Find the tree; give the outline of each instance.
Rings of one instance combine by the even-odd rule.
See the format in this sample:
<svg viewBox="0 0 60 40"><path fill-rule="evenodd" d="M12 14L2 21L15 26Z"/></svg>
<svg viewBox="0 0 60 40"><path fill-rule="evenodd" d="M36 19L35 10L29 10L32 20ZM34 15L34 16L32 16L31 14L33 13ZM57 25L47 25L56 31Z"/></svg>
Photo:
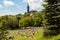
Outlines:
<svg viewBox="0 0 60 40"><path fill-rule="evenodd" d="M32 17L33 21L33 26L37 26L35 27L40 26L42 25L43 18L41 14L37 12L38 13L33 13Z"/></svg>
<svg viewBox="0 0 60 40"><path fill-rule="evenodd" d="M24 17L26 18L22 18L19 22L20 27L27 27L32 25L31 22L32 24L31 19L31 17Z"/></svg>
<svg viewBox="0 0 60 40"><path fill-rule="evenodd" d="M6 30L8 29L1 24L3 23L0 23L0 40L3 40L1 39L5 40L7 35L8 34Z"/></svg>
<svg viewBox="0 0 60 40"><path fill-rule="evenodd" d="M13 29L18 28L18 22L16 16L8 15L5 20L2 21L4 26L8 26L6 27ZM8 18L8 19L7 20L7 18Z"/></svg>
<svg viewBox="0 0 60 40"><path fill-rule="evenodd" d="M46 27L47 31L44 33L47 35L55 35L59 34L60 30L60 3L59 5L60 1L60 0L47 0L45 1L49 4L46 5L46 22L47 20Z"/></svg>

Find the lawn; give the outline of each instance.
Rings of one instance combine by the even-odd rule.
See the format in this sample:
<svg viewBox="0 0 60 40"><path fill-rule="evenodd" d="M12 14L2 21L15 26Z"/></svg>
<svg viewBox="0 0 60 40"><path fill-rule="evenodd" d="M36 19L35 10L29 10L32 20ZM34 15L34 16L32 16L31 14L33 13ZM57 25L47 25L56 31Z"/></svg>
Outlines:
<svg viewBox="0 0 60 40"><path fill-rule="evenodd" d="M60 34L56 36L47 37L43 37L43 30L44 32L43 28L37 27L35 27L33 31L33 28L29 29L23 29L25 30L20 29L16 30L8 30L9 34L8 34L7 38L14 36L13 40L56 40L60 40ZM11 38L8 40L12 40ZM34 35L33 33L34 31Z"/></svg>
<svg viewBox="0 0 60 40"><path fill-rule="evenodd" d="M41 40L60 40L60 34L56 36L46 37L45 37Z"/></svg>

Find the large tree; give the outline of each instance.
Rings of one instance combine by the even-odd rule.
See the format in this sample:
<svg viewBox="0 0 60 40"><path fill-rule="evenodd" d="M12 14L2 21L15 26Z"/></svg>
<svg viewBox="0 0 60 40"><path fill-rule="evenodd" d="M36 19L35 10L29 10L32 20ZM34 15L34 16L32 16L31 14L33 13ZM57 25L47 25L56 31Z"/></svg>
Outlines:
<svg viewBox="0 0 60 40"><path fill-rule="evenodd" d="M47 20L46 26L47 30L45 35L48 35L46 34L50 35L54 35L59 34L60 30L60 0L47 0L45 1L49 4L46 5L46 22Z"/></svg>

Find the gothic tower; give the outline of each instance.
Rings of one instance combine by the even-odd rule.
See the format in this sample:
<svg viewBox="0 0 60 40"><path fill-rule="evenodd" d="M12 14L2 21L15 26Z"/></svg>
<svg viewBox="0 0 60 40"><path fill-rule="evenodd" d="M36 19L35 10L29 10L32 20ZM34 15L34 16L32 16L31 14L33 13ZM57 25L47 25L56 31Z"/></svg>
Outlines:
<svg viewBox="0 0 60 40"><path fill-rule="evenodd" d="M29 3L27 6L27 13L29 13Z"/></svg>

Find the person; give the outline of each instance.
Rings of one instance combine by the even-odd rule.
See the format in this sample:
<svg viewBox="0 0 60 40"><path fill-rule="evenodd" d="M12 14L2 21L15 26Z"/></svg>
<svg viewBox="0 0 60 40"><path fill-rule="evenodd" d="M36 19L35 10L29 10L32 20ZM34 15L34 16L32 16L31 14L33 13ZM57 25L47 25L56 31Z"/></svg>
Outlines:
<svg viewBox="0 0 60 40"><path fill-rule="evenodd" d="M35 33L34 28L32 31L33 36Z"/></svg>

